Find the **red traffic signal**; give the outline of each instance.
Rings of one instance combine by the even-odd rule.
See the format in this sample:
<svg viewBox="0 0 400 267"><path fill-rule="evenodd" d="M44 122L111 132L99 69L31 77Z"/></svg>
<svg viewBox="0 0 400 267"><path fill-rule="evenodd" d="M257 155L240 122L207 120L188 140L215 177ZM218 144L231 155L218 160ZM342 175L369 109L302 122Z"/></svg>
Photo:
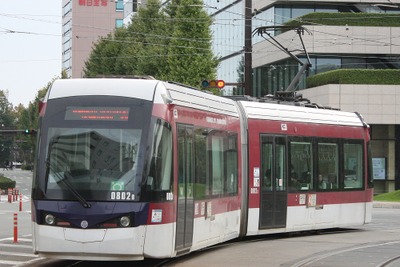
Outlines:
<svg viewBox="0 0 400 267"><path fill-rule="evenodd" d="M225 86L225 82L222 80L203 80L202 83L202 87L207 88L217 88L221 89Z"/></svg>

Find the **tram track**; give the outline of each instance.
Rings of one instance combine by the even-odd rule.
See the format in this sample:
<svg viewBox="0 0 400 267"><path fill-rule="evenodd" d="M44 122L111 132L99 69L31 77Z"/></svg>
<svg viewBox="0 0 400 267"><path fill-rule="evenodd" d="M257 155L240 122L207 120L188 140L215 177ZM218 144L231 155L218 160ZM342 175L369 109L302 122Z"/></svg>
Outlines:
<svg viewBox="0 0 400 267"><path fill-rule="evenodd" d="M177 266L185 266L180 264L195 258L202 254L206 253L209 251L213 251L224 248L228 248L236 246L240 246L247 243L266 242L271 241L269 240L288 239L292 238L295 236L301 237L302 236L310 236L318 234L324 235L342 233L346 233L351 231L355 231L358 229L342 228L335 228L333 229L328 229L308 231L294 232L285 233L269 234L264 235L260 236L250 236L244 237L240 239L231 240L224 243L217 244L213 246L208 247L177 257L163 260L163 261L151 266L152 267L171 267L176 265L174 264L178 264ZM292 267L291 265L286 267ZM303 266L302 264L298 267Z"/></svg>
<svg viewBox="0 0 400 267"><path fill-rule="evenodd" d="M341 255L342 258L346 258L342 256L345 255L349 256L351 253L362 250L364 252L370 250L375 250L379 247L399 245L400 241L389 241L387 242L383 242L367 244L360 245L354 246L348 248L331 251L323 253L324 252L319 252L318 255L314 255L310 257L305 258L298 262L282 266L289 267L300 267L323 266L334 266L328 263L334 261L334 257ZM377 267L392 267L399 266L398 261L400 258L400 253L396 248L394 251L395 255L388 259L383 258L379 259L375 258L376 262L376 265L370 265ZM331 258L331 261L326 259ZM361 262L359 266L363 265Z"/></svg>

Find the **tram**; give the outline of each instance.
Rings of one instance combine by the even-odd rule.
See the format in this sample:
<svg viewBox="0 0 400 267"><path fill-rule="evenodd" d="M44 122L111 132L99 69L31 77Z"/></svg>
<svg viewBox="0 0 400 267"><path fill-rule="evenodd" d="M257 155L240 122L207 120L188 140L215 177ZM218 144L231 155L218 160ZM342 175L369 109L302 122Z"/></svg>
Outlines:
<svg viewBox="0 0 400 267"><path fill-rule="evenodd" d="M43 257L64 259L133 261L148 258L170 258L243 236L362 225L371 221L373 188L371 180L369 145L369 128L359 114L315 107L297 102L290 104L275 100L269 101L244 97L233 99L217 96L174 83L150 79L93 78L56 80L48 91L40 109L37 149L32 190L32 215L33 251Z"/></svg>

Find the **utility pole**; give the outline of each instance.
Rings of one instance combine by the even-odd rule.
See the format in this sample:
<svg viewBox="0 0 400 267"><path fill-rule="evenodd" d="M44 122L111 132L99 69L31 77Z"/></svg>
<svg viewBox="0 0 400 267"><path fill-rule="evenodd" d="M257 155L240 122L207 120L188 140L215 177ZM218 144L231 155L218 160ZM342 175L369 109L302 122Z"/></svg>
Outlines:
<svg viewBox="0 0 400 267"><path fill-rule="evenodd" d="M245 2L245 24L244 39L245 37L244 44L244 81L245 95L253 96L252 95L252 0L244 0Z"/></svg>

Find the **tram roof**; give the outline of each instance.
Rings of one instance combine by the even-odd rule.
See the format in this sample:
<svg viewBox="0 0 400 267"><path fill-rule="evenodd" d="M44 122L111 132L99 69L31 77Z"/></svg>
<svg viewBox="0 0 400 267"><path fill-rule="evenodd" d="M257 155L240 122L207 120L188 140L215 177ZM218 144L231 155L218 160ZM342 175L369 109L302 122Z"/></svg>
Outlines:
<svg viewBox="0 0 400 267"><path fill-rule="evenodd" d="M217 96L210 93L206 93L202 91L181 86L178 84L167 82L165 84L172 100L174 104L178 105L211 112L238 117L238 111L234 100Z"/></svg>
<svg viewBox="0 0 400 267"><path fill-rule="evenodd" d="M157 85L160 81L152 79L140 79L104 78L80 78L78 79L60 79L55 81L48 93L48 99L61 98L65 97L95 95L112 96L133 97L137 97L146 100L153 101L154 91ZM140 88L140 90L130 90L130 88Z"/></svg>
<svg viewBox="0 0 400 267"><path fill-rule="evenodd" d="M258 102L242 101L238 101L243 105L247 118L266 120L273 120L297 122L326 124L352 126L365 126L365 124L357 113L353 112L349 112L327 109L322 109L299 106L280 104Z"/></svg>
<svg viewBox="0 0 400 267"><path fill-rule="evenodd" d="M60 79L55 81L48 93L47 99L61 98L74 96L97 95L129 97L133 97L151 101L160 101L163 94L167 92L170 103L195 109L208 111L231 116L238 117L238 110L235 102L239 102L243 106L246 117L251 119L272 120L339 125L358 126L365 126L365 124L357 113L326 109L312 108L308 107L264 102L250 101L239 99L234 100L209 94L186 86L171 82L165 82L154 79L93 78L81 78L77 79Z"/></svg>

